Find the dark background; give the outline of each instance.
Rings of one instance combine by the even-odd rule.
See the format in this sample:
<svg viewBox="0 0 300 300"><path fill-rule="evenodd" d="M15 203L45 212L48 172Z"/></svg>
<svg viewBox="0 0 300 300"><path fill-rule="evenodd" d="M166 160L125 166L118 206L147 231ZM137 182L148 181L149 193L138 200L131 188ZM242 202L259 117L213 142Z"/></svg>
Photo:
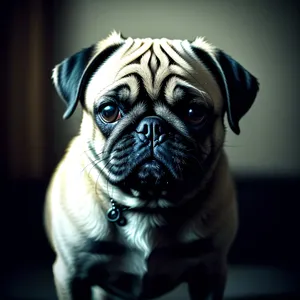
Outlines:
<svg viewBox="0 0 300 300"><path fill-rule="evenodd" d="M236 181L239 194L240 228L228 260L234 270L241 268L245 275L243 282L252 295L268 294L275 299L274 293L280 295L281 299L298 295L300 283L299 270L300 265L299 226L300 147L299 136L300 125L298 88L299 78L299 44L298 29L300 12L298 3L290 1L190 1L178 2L155 1L140 4L136 1L106 3L99 1L32 1L4 1L0 8L2 69L1 76L0 158L1 238L0 299L53 299L53 287L51 275L51 265L54 257L45 238L42 215L44 196L49 179L69 140L79 130L80 110L68 122L60 120L64 109L55 92L50 79L53 66L69 55L104 37L113 29L122 30L125 36L165 36L191 39L198 35L206 35L207 39L227 51L259 78L261 85L261 91L253 108L241 123L242 134L238 138L229 132L225 145ZM258 271L260 286L250 284L257 281L253 270ZM247 297L247 292L227 294ZM283 284L280 290L275 286L278 282ZM271 279L280 271L276 280ZM239 290L233 285L232 290Z"/></svg>

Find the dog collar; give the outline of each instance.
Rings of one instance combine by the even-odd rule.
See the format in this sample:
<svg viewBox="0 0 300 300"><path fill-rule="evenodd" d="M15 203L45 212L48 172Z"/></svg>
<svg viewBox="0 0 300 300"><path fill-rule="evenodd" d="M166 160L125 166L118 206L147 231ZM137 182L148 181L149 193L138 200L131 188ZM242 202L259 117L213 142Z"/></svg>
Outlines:
<svg viewBox="0 0 300 300"><path fill-rule="evenodd" d="M167 212L170 214L174 213L178 213L183 207L178 208L178 207L167 208L159 207L154 208L144 207L131 207L133 208L118 203L112 199L110 199L111 204L111 208L107 211L106 216L107 220L112 223L114 223L120 226L124 226L127 224L127 220L124 215L124 212L128 211L132 212L148 214L166 214Z"/></svg>
<svg viewBox="0 0 300 300"><path fill-rule="evenodd" d="M123 213L127 211L143 213L161 213L166 210L164 209L166 208L151 208L143 207L131 208L127 206L117 203L114 199L110 199L111 204L111 208L107 211L106 216L108 221L112 223L115 223L120 226L124 226L127 224L127 220L124 215Z"/></svg>
<svg viewBox="0 0 300 300"><path fill-rule="evenodd" d="M117 203L114 199L110 199L111 204L111 208L107 211L106 216L108 221L112 223L115 223L120 226L125 226L127 223L127 219L125 218L123 213L127 211L143 213L156 213L158 214L166 211L166 208L160 208L162 207L157 208L139 207L135 207L131 208L127 206Z"/></svg>
<svg viewBox="0 0 300 300"><path fill-rule="evenodd" d="M182 205L174 207L158 207L154 208L144 207L130 207L117 203L114 199L110 199L111 204L111 208L107 211L106 215L108 222L115 223L120 226L124 226L127 224L127 220L124 215L124 212L128 211L132 212L158 214L164 214L165 216L169 215L176 215L179 217L183 211L185 216L191 214L191 215L201 207L203 201L188 201ZM198 197L205 199L207 198L207 194L210 192L212 185L210 182L202 192L198 193Z"/></svg>

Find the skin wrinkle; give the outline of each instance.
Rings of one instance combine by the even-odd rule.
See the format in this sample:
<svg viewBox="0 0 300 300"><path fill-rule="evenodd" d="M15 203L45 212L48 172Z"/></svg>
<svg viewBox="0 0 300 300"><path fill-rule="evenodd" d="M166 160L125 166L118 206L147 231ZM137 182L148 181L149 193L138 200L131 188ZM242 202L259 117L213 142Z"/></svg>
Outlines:
<svg viewBox="0 0 300 300"><path fill-rule="evenodd" d="M137 117L145 112L146 112L146 108L144 104L142 103L138 103L134 108L133 110L129 112L127 118L124 118L119 121L120 123L118 127L118 130L115 130L111 133L110 138L110 139L106 145L104 151L105 151L109 152L117 141L117 139L124 130L127 130L127 126L131 124L128 124L133 122L131 121L137 119Z"/></svg>
<svg viewBox="0 0 300 300"><path fill-rule="evenodd" d="M180 101L182 100L182 97L179 96L179 97L175 95L177 87L182 88L187 88L188 92L189 92L188 96L193 100L195 99L200 102L208 103L213 106L213 102L210 98L210 96L204 91L197 88L196 88L184 80L181 79L177 77L172 77L167 81L165 89L165 96L167 101L171 104L175 105ZM181 91L185 92L181 89Z"/></svg>
<svg viewBox="0 0 300 300"><path fill-rule="evenodd" d="M160 39L135 39L129 38L125 40L120 37L120 42L125 43L118 51L119 53L117 58L119 62L121 73L116 73L114 82L131 73L138 73L143 79L144 85L151 99L156 100L160 93L163 85L163 80L171 74L177 75L182 77L186 77L187 81L194 83L204 91L203 87L208 88L206 91L212 98L219 97L219 91L211 93L211 86L215 83L213 77L200 60L196 56L190 46L191 45L200 46L208 51L212 54L214 50L212 46L205 42L203 38L197 38L191 44L187 41ZM116 37L111 36L109 39L115 40ZM135 63L139 57L141 63ZM175 66L173 62L170 66L170 61L177 62ZM159 62L158 67L156 62ZM109 87L107 85L105 89Z"/></svg>
<svg viewBox="0 0 300 300"><path fill-rule="evenodd" d="M153 100L159 95L161 86L163 86L163 82L166 78L166 74L170 74L173 73L185 77L193 77L189 71L183 70L183 68L172 64L169 69L167 66L169 59L163 51L151 43L145 44L140 48L137 47L141 44L141 40L135 42L136 47L131 47L130 57L125 60L123 64L127 62L136 61L137 57L142 53L140 60L140 64L135 63L127 65L126 67L121 68L121 70L116 76L117 85L121 85L122 80L128 84L128 75L137 74L142 78L146 91ZM131 104L137 99L137 95L139 88L138 82L134 76L132 76L131 83L131 87L134 86L131 90L132 94L131 100ZM207 93L200 89L197 89L183 80L181 82L189 86L191 90L193 89L207 99ZM179 64L184 61L174 49L173 53L170 57ZM104 94L106 90L112 90L115 83L113 83L100 91L96 96L96 98L100 98L101 94ZM165 47L170 53L173 49L166 41L164 45L162 42L162 47ZM191 69L190 64L186 64L185 69ZM167 83L164 91L168 91L169 87ZM150 44L152 49L147 50ZM160 61L160 65L158 68L157 62Z"/></svg>
<svg viewBox="0 0 300 300"><path fill-rule="evenodd" d="M152 49L150 61L150 63L149 67L152 73L152 83L154 86L154 82L155 74L156 74L159 67L158 63L158 59L157 58L153 52L153 49Z"/></svg>
<svg viewBox="0 0 300 300"><path fill-rule="evenodd" d="M124 67L116 74L115 79L116 81L120 80L126 76L135 73L139 74L142 78L145 88L149 95L154 100L159 95L161 87L166 77L173 73L184 77L188 77L189 81L192 78L196 81L194 77L191 73L192 68L190 64L185 63L184 59L168 45L165 40L162 40L161 45L157 45L147 38L146 41L141 47L141 40L135 41L136 47L131 47L132 51L129 53L129 57L122 59L121 62ZM170 58L178 64L176 65L169 65ZM136 63L137 57L140 57L140 64ZM166 55L164 50L171 52L171 54ZM157 64L158 60L160 64L158 68Z"/></svg>

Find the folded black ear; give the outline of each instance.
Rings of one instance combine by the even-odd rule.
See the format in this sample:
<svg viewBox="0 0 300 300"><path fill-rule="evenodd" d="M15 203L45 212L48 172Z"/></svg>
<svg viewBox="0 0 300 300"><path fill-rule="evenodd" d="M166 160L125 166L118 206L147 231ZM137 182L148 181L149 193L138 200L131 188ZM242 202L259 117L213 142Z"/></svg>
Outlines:
<svg viewBox="0 0 300 300"><path fill-rule="evenodd" d="M224 89L226 94L227 106L227 115L229 124L234 133L238 134L240 133L239 122L241 118L245 115L252 105L256 97L257 93L259 89L259 84L256 78L251 74L235 60L221 50L217 50L216 54L216 58L220 65L223 73L221 77L225 77L225 84Z"/></svg>
<svg viewBox="0 0 300 300"><path fill-rule="evenodd" d="M63 116L64 119L68 119L72 115L76 108L79 100L83 101L83 96L84 90L93 72L111 55L122 45L117 43L107 47L97 55L95 55L95 46L88 47L66 59L61 63L55 67L52 78L57 91L68 107Z"/></svg>
<svg viewBox="0 0 300 300"><path fill-rule="evenodd" d="M238 134L240 133L239 122L242 117L251 107L256 97L259 87L258 80L236 61L221 50L216 49L213 54L203 49L192 45L192 49L193 51L204 65L208 68L216 80L226 103L226 108L228 120L230 127L234 133Z"/></svg>
<svg viewBox="0 0 300 300"><path fill-rule="evenodd" d="M79 92L84 72L93 54L94 46L84 49L61 62L60 64L55 67L52 78L57 91L61 98L63 99L67 106L67 109L62 117L65 119L69 118L73 113L77 106L79 98Z"/></svg>

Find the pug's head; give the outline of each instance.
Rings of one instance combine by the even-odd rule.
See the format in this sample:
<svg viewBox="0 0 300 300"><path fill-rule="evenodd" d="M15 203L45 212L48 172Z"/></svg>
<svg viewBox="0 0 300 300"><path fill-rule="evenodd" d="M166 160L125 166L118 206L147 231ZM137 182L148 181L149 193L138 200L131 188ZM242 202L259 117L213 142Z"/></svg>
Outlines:
<svg viewBox="0 0 300 300"><path fill-rule="evenodd" d="M209 44L202 38L197 38L192 42L185 40L123 38L120 34L114 32L106 39L66 59L54 69L53 79L58 92L67 105L67 109L64 115L65 120L71 116L80 101L83 109L83 116L80 134L86 144L88 158L95 164L100 176L117 189L142 201L149 201L162 198L174 203L181 200L187 194L196 189L212 174L224 141L225 132L224 117L226 112L229 125L235 133L239 134L239 121L252 105L258 91L258 81L238 63L222 51Z"/></svg>

